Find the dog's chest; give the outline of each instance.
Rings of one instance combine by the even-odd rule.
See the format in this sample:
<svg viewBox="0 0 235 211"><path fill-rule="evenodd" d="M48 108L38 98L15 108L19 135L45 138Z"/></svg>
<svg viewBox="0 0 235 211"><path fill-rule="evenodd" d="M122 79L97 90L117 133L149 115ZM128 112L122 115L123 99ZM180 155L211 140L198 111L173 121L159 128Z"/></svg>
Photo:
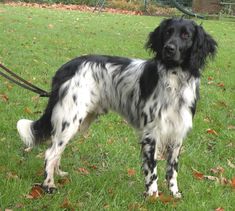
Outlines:
<svg viewBox="0 0 235 211"><path fill-rule="evenodd" d="M196 98L196 88L197 80L194 78L190 78L187 72L184 72L180 69L175 69L165 72L160 72L158 85L146 106L144 111L152 110L153 112L152 118L153 122L149 124L156 129L158 134L161 134L161 138L166 139L170 139L174 138L183 139L187 132L192 126L192 114L191 110L192 106L194 106Z"/></svg>

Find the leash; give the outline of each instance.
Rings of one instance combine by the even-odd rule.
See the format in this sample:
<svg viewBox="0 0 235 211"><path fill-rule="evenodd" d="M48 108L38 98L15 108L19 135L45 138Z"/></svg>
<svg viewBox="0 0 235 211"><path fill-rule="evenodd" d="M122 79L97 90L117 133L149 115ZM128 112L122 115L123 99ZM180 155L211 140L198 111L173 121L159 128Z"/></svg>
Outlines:
<svg viewBox="0 0 235 211"><path fill-rule="evenodd" d="M10 81L16 84L21 87L31 91L40 95L40 97L49 97L50 95L50 93L34 85L27 81L22 78L6 67L2 64L0 62L0 68L1 68L7 72L7 73L11 75L12 76L7 75L7 74L0 71L0 75L1 75Z"/></svg>

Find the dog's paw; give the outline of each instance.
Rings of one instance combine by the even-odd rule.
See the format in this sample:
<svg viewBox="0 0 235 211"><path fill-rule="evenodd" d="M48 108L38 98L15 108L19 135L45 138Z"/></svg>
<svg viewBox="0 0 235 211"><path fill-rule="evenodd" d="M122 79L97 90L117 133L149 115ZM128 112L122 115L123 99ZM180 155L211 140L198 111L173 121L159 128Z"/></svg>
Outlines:
<svg viewBox="0 0 235 211"><path fill-rule="evenodd" d="M158 192L148 193L149 192L144 192L144 194L143 194L146 199L151 201L157 199L159 196Z"/></svg>
<svg viewBox="0 0 235 211"><path fill-rule="evenodd" d="M56 189L57 191L56 187L52 186L54 187L52 187L45 185L41 185L41 186L44 191L45 192L49 194L51 194L55 193Z"/></svg>
<svg viewBox="0 0 235 211"><path fill-rule="evenodd" d="M180 192L175 192L177 193L172 193L173 197L177 199L183 198L182 197L182 193Z"/></svg>
<svg viewBox="0 0 235 211"><path fill-rule="evenodd" d="M62 177L68 176L69 173L61 170L60 169L56 171L56 174Z"/></svg>

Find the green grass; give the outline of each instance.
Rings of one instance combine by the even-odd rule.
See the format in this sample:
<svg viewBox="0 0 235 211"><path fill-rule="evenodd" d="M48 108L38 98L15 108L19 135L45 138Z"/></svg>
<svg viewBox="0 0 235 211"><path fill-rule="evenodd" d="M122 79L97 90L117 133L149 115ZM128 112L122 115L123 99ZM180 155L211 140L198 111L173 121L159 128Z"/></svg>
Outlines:
<svg viewBox="0 0 235 211"><path fill-rule="evenodd" d="M208 65L203 75L201 85L201 96L194 122L194 128L185 142L180 164L179 184L184 196L182 200L165 204L160 201L154 202L144 200L143 194L144 188L144 179L140 168L141 162L140 149L135 132L124 122L122 118L112 113L101 118L93 124L86 138L79 136L70 143L63 154L62 165L64 170L69 172L69 182L59 185L57 193L50 195L45 195L38 199L33 200L26 197L34 183L42 182L43 176L43 154L48 145L42 145L29 152L24 152L24 147L16 131L16 122L21 118L37 119L46 104L47 98L36 99L34 94L9 83L6 79L0 78L0 112L1 116L0 131L0 208L3 210L7 208L15 210L62 210L67 208L71 210L138 210L178 210L182 211L211 210L222 207L226 210L234 210L235 192L230 185L222 185L212 181L198 180L193 177L192 167L208 175L212 175L210 169L219 166L224 168L223 176L231 180L235 175L235 170L227 164L227 158L235 164L235 129L228 129L229 124L235 126L235 47L235 22L204 21L203 25L208 32L212 34L219 44L219 51L215 60ZM163 18L157 17L131 16L121 15L82 13L78 11L69 11L16 7L11 7L0 4L0 61L21 75L26 79L48 90L50 86L50 80L54 73L63 63L76 56L90 53L114 55L142 58L149 58L143 47L148 33L155 28ZM164 181L164 170L165 164L162 160L159 165L159 188L165 194L169 194ZM207 134L207 128L215 129L217 135ZM88 170L89 174L84 175L79 172L79 168L84 168ZM133 169L137 172L133 176L128 175L128 169ZM208 84L208 77L213 77L213 84ZM62 206L65 199L69 201L68 205ZM224 87L217 86L218 83L223 83ZM60 178L56 177L56 185Z"/></svg>

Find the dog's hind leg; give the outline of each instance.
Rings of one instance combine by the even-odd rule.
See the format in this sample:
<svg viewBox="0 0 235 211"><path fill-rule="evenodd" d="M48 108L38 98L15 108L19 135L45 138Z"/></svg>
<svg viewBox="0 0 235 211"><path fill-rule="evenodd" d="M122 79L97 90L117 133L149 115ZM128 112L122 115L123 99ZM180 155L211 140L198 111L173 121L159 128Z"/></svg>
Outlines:
<svg viewBox="0 0 235 211"><path fill-rule="evenodd" d="M167 169L166 170L166 179L168 183L169 188L172 194L175 198L181 198L181 194L179 191L177 181L178 163L178 159L181 146L181 144L179 144L175 146L169 146L168 149Z"/></svg>
<svg viewBox="0 0 235 211"><path fill-rule="evenodd" d="M79 125L75 124L74 125L70 122L64 122L60 124L62 124L63 125L62 130L60 127L61 132L56 132L56 134L52 136L52 144L51 148L47 149L46 153L45 154L45 167L44 172L45 170L44 177L44 181L42 185L45 191L49 193L52 193L55 188L54 179L54 171L61 176L63 176L67 175L67 173L60 170L60 164L61 156L67 144L75 134Z"/></svg>
<svg viewBox="0 0 235 211"><path fill-rule="evenodd" d="M87 130L92 122L96 119L97 115L96 113L88 113L86 117L85 117L83 121L81 121L82 119L79 120L82 122L79 122L78 132L84 134ZM63 171L60 169L60 165L61 157L60 157L57 162L55 166L55 173L58 175L63 177L68 175L68 173ZM77 118L72 119L74 120Z"/></svg>
<svg viewBox="0 0 235 211"><path fill-rule="evenodd" d="M86 111L88 110L84 103L78 105L80 106L75 105L71 105L70 107L60 105L60 103L58 103L55 108L53 112L52 119L52 124L54 129L52 137L52 146L46 151L45 156L45 176L44 181L42 185L45 191L51 194L55 188L54 179L54 172L64 177L67 173L60 170L60 162L61 156L67 144L72 138L82 127L84 123L88 128L87 117L91 123L90 114Z"/></svg>

